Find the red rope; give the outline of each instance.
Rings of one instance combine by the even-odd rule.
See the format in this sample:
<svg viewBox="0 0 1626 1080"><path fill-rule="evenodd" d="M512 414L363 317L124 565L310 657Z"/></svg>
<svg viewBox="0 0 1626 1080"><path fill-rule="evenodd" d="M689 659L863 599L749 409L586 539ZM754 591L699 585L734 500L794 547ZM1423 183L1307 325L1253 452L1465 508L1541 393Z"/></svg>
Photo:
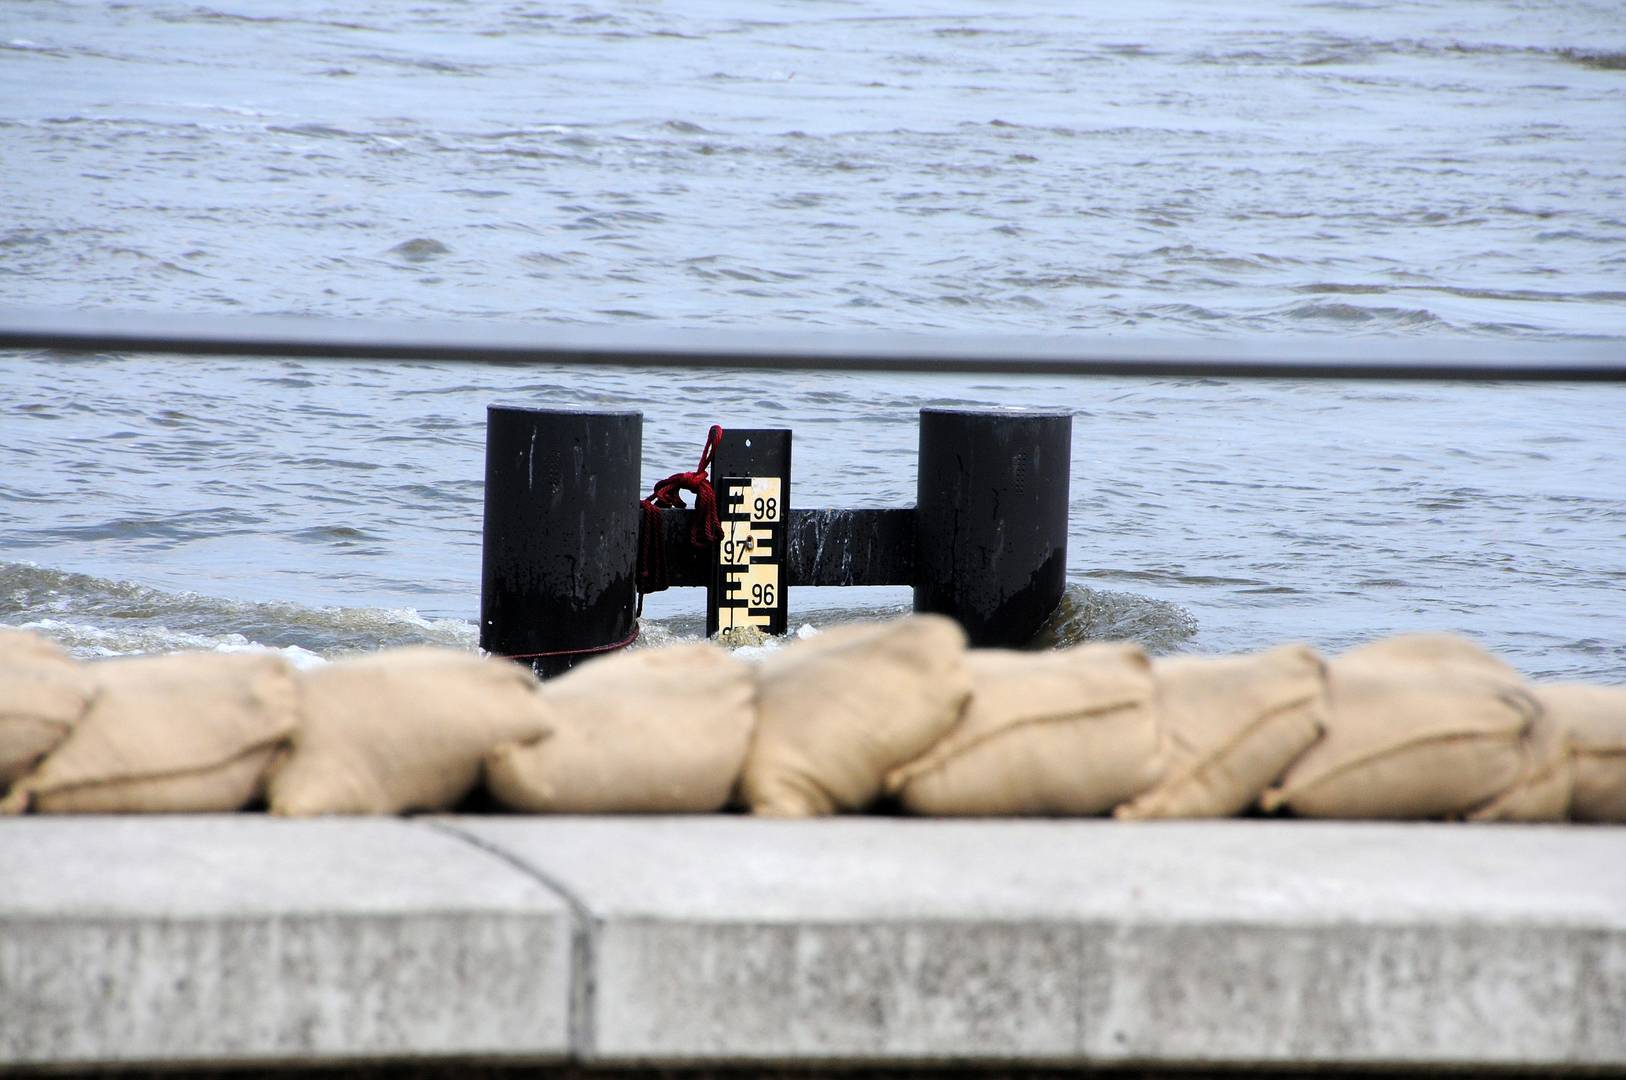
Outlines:
<svg viewBox="0 0 1626 1080"><path fill-rule="evenodd" d="M631 633L626 637L614 643L603 645L581 648L557 650L525 654L491 654L501 659L525 660L559 656L593 654L617 650L629 646L636 641L640 633L640 624L635 621Z"/></svg>
<svg viewBox="0 0 1626 1080"><path fill-rule="evenodd" d="M637 585L639 594L666 590L669 583L660 527L661 509L686 509L681 492L688 491L695 495L695 513L691 521L690 540L695 547L705 547L720 540L722 535L715 491L708 474L724 430L718 425L712 424L696 470L675 474L655 484L652 493L640 503L643 512Z"/></svg>

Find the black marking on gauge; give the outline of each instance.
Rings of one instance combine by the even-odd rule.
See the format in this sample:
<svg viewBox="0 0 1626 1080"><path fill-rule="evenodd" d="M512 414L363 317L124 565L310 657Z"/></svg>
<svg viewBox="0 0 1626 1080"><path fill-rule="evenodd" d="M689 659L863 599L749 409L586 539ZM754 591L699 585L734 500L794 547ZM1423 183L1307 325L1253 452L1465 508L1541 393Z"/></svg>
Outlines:
<svg viewBox="0 0 1626 1080"><path fill-rule="evenodd" d="M751 625L768 634L781 635L787 632L788 619L786 558L788 550L788 506L790 497L791 431L783 429L727 429L717 447L713 467L722 535L717 547L713 580L708 592L707 633L727 635Z"/></svg>

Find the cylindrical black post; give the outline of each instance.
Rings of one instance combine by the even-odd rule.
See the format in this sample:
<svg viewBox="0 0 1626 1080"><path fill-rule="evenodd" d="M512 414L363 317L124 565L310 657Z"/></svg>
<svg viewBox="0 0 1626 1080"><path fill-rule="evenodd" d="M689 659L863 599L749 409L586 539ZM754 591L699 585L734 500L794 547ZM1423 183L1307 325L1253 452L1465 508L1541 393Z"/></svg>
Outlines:
<svg viewBox="0 0 1626 1080"><path fill-rule="evenodd" d="M493 406L488 409L480 642L487 652L526 661L542 679L557 675L632 635L635 626L636 576L640 521L641 413Z"/></svg>
<svg viewBox="0 0 1626 1080"><path fill-rule="evenodd" d="M1025 646L1060 601L1066 578L1071 435L1071 414L1063 411L982 411L930 408L921 410L916 519L915 611L953 615L964 627L973 646Z"/></svg>

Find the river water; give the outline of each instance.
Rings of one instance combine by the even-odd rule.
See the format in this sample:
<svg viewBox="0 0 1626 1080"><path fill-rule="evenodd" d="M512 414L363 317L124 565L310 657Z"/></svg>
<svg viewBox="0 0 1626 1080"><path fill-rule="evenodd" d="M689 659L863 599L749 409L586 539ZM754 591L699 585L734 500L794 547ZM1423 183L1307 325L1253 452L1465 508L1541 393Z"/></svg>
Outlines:
<svg viewBox="0 0 1626 1080"><path fill-rule="evenodd" d="M1626 340L1626 19L1615 2L1005 3L923 9L896 2L534 4L515 0L141 2L10 0L0 12L0 306L688 327L975 334L1232 339L1323 334L1422 355L1436 342ZM1477 636L1533 676L1626 681L1626 390L1610 387L979 378L10 353L0 356L0 624L37 626L84 655L267 644L303 658L418 639L473 647L478 597L484 407L494 401L644 409L645 483L693 464L709 423L793 428L798 505L906 505L913 500L916 415L921 405L1061 405L1075 410L1070 579L1086 630L1167 649L1238 650L1298 638L1332 650L1396 629L1447 628ZM797 591L792 617L817 624L908 604L905 590ZM651 598L651 638L694 634L703 599L688 589Z"/></svg>

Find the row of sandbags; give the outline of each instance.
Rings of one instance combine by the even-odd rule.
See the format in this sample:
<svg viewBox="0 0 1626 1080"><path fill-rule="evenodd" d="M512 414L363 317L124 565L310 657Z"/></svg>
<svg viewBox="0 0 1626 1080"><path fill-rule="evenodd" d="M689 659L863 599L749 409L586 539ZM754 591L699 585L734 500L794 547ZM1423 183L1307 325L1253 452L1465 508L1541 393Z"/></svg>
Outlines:
<svg viewBox="0 0 1626 1080"><path fill-rule="evenodd" d="M1111 812L1128 819L1229 816L1256 807L1318 817L1626 821L1626 687L1536 686L1468 640L1441 634L1386 638L1327 661L1302 644L1236 657L1150 659L1134 644L1093 644L1040 654L967 649L959 626L942 617L917 617L836 628L748 663L709 643L636 650L598 660L540 687L521 666L450 650L398 649L296 672L275 654L183 654L76 663L39 636L0 629L0 791L11 785L0 810L51 812L228 811L263 802L279 814L386 813L453 808L481 782L502 805L524 812L710 812L739 804L758 814L794 817L863 810L888 797L908 812L927 815L1091 815Z"/></svg>

